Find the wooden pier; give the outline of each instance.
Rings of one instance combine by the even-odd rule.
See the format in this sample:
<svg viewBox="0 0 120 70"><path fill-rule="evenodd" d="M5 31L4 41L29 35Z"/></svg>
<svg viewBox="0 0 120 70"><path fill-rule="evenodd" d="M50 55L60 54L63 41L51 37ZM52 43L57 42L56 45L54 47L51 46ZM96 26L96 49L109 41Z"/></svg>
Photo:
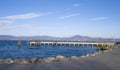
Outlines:
<svg viewBox="0 0 120 70"><path fill-rule="evenodd" d="M112 46L116 43L110 42L87 42L73 41L29 41L30 46L42 46L40 45L45 46L49 46L47 45L56 46L90 46L88 45L97 46L104 46L104 45L108 46Z"/></svg>

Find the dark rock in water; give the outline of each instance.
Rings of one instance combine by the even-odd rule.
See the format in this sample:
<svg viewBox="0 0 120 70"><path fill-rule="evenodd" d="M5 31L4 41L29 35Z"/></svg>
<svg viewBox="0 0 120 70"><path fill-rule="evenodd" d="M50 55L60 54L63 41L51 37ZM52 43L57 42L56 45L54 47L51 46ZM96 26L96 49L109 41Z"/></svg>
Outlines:
<svg viewBox="0 0 120 70"><path fill-rule="evenodd" d="M5 58L4 63L9 64L13 63L15 62L11 59L6 59Z"/></svg>

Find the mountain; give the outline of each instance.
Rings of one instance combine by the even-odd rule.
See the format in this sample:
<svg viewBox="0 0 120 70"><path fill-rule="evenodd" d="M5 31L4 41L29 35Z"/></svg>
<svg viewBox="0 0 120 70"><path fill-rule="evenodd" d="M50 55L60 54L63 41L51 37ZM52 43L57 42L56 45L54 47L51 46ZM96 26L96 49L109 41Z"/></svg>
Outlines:
<svg viewBox="0 0 120 70"><path fill-rule="evenodd" d="M88 41L92 39L91 37L84 36L76 35L71 37L70 36L69 40L77 40L84 41L88 40Z"/></svg>
<svg viewBox="0 0 120 70"><path fill-rule="evenodd" d="M0 40L53 40L66 41L120 41L120 39L104 38L94 38L86 36L77 35L70 37L59 37L45 36L19 36L5 35L0 35Z"/></svg>
<svg viewBox="0 0 120 70"><path fill-rule="evenodd" d="M7 35L0 35L0 40L10 40L15 38L15 36Z"/></svg>

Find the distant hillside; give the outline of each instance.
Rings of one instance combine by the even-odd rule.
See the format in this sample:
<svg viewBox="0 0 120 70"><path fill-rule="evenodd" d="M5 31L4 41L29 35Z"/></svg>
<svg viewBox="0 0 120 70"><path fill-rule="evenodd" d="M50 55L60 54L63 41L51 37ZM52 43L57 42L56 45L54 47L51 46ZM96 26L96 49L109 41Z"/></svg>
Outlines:
<svg viewBox="0 0 120 70"><path fill-rule="evenodd" d="M120 39L104 38L94 38L86 36L74 35L76 36L68 37L58 37L44 36L30 36L32 37L28 36L19 36L5 35L0 35L0 40L54 40L67 41L120 41Z"/></svg>

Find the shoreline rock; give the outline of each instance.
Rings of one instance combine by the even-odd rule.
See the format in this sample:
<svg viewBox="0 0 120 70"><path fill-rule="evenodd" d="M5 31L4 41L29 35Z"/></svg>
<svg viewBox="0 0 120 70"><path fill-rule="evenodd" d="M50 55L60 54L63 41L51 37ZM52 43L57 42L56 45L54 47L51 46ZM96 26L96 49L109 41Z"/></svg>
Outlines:
<svg viewBox="0 0 120 70"><path fill-rule="evenodd" d="M97 54L90 54L90 56L95 56Z"/></svg>
<svg viewBox="0 0 120 70"><path fill-rule="evenodd" d="M16 59L16 63L21 64L27 64L31 63L31 61L27 59L23 59L25 58L17 60Z"/></svg>
<svg viewBox="0 0 120 70"><path fill-rule="evenodd" d="M31 60L31 63L35 63L38 62L39 58L37 57L35 58L31 58L30 62Z"/></svg>
<svg viewBox="0 0 120 70"><path fill-rule="evenodd" d="M0 64L3 64L4 62L4 60L2 59L0 59Z"/></svg>
<svg viewBox="0 0 120 70"><path fill-rule="evenodd" d="M75 60L79 59L79 57L75 56L70 57L71 60Z"/></svg>
<svg viewBox="0 0 120 70"><path fill-rule="evenodd" d="M13 62L15 61L9 58L7 59L6 60L5 58L4 63L9 64L15 63Z"/></svg>
<svg viewBox="0 0 120 70"><path fill-rule="evenodd" d="M57 55L59 56L56 56L56 59L59 61L66 61L70 59L68 58L67 58L61 55Z"/></svg>
<svg viewBox="0 0 120 70"><path fill-rule="evenodd" d="M59 61L65 61L72 60L76 60L80 58L83 58L91 56L95 56L99 54L106 53L111 51L114 49L110 49L108 50L104 50L96 52L91 54L87 54L79 57L75 56L70 56L72 57L66 58L67 57L60 55L55 56L57 57L53 57L43 58L44 59L36 57L34 58L28 59L22 58L24 59L17 59L13 60L9 58L7 59L0 59L0 64L13 64L11 63L20 64L24 64L37 63L47 63Z"/></svg>
<svg viewBox="0 0 120 70"><path fill-rule="evenodd" d="M84 56L80 56L80 58L85 58L87 56L82 55Z"/></svg>
<svg viewBox="0 0 120 70"><path fill-rule="evenodd" d="M44 57L43 62L45 62L49 63L55 61L55 58L53 57L47 57L49 58L45 58Z"/></svg>

